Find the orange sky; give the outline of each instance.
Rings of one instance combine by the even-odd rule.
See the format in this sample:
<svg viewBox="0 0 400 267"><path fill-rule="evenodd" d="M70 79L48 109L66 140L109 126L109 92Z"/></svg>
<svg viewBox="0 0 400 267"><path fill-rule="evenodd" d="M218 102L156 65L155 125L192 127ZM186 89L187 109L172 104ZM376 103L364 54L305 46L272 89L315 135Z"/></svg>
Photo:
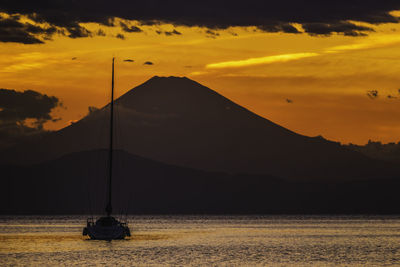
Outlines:
<svg viewBox="0 0 400 267"><path fill-rule="evenodd" d="M264 33L251 28L234 28L218 31L219 36L208 35L205 28L175 27L171 25L141 26L143 33L124 33L124 40L113 37L120 31L116 28L101 26L109 36L73 39L57 36L44 44L27 45L12 43L0 43L0 88L21 90L30 89L59 97L66 108L58 108L53 114L62 117L61 121L46 123L47 129L59 129L86 115L89 106L101 107L106 104L109 96L111 57L116 56L116 90L118 96L155 75L164 76L186 76L216 91L256 113L296 132L310 136L321 135L329 139L346 143L366 143L369 139L387 142L400 141L400 33L400 26L396 24L386 24L373 27L376 31L365 37L347 37L336 34L328 37L314 36L303 34ZM183 34L170 36L156 34L156 30L171 31L175 29ZM366 96L367 90L379 90L380 97L373 100ZM97 24L84 25L89 29L95 30L100 28ZM155 65L142 65L146 61L152 61ZM395 99L387 99L388 94L398 97ZM132 58L135 62L122 62ZM294 103L286 103L287 97Z"/></svg>

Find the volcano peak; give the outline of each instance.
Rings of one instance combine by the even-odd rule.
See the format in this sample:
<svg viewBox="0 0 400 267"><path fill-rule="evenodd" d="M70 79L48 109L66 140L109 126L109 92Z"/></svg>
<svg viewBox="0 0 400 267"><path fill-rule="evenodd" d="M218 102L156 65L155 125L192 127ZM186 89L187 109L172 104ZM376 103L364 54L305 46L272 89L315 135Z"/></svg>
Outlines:
<svg viewBox="0 0 400 267"><path fill-rule="evenodd" d="M172 76L166 77L154 76L144 83L132 89L118 99L117 102L125 107L131 108L137 111L146 112L152 112L156 106L158 111L169 112L181 112L185 113L190 110L191 111L197 110L197 111L209 109L212 107L224 107L233 104L232 102L214 91L186 77L180 77Z"/></svg>

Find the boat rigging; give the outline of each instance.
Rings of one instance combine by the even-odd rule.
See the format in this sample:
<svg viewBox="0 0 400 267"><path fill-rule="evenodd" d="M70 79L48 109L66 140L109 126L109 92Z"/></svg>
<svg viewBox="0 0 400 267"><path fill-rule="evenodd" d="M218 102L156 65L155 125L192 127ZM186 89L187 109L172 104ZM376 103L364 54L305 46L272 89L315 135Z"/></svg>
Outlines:
<svg viewBox="0 0 400 267"><path fill-rule="evenodd" d="M111 216L112 212L112 185L113 163L113 131L114 101L114 69L115 59L113 56L112 63L112 78L111 91L110 114L110 131L109 154L109 170L108 180L107 191L108 189L107 203L105 208L106 216L99 218L95 223L92 218L87 219L87 226L83 230L83 235L88 236L92 239L97 240L108 240L125 239L125 237L130 236L130 230L127 224L119 221L115 218Z"/></svg>

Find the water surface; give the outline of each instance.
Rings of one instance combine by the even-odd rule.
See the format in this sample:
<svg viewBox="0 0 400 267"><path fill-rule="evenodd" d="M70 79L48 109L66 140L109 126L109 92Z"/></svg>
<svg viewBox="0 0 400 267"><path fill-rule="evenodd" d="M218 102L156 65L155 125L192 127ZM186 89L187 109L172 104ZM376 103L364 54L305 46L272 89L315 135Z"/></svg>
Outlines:
<svg viewBox="0 0 400 267"><path fill-rule="evenodd" d="M0 266L59 265L80 265L135 266L139 265L154 266L168 265L241 266L255 265L288 266L347 266L352 265L367 266L400 265L400 216L131 216L127 218L133 235L130 239L109 242L85 240L81 235L87 216L0 216Z"/></svg>

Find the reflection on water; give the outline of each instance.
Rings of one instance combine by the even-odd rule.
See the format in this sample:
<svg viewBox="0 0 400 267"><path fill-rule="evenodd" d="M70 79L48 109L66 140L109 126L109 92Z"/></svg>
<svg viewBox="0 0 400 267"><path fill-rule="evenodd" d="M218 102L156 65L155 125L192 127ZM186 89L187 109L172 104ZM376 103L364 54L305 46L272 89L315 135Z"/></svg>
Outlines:
<svg viewBox="0 0 400 267"><path fill-rule="evenodd" d="M33 216L17 217L1 216L0 221L0 266L15 265L109 265L196 265L271 265L275 266L324 265L351 265L368 266L396 265L400 264L400 217L390 216L268 216L137 216L128 218L132 234L131 239L108 242L87 240L81 236L82 229L86 222L86 216Z"/></svg>

